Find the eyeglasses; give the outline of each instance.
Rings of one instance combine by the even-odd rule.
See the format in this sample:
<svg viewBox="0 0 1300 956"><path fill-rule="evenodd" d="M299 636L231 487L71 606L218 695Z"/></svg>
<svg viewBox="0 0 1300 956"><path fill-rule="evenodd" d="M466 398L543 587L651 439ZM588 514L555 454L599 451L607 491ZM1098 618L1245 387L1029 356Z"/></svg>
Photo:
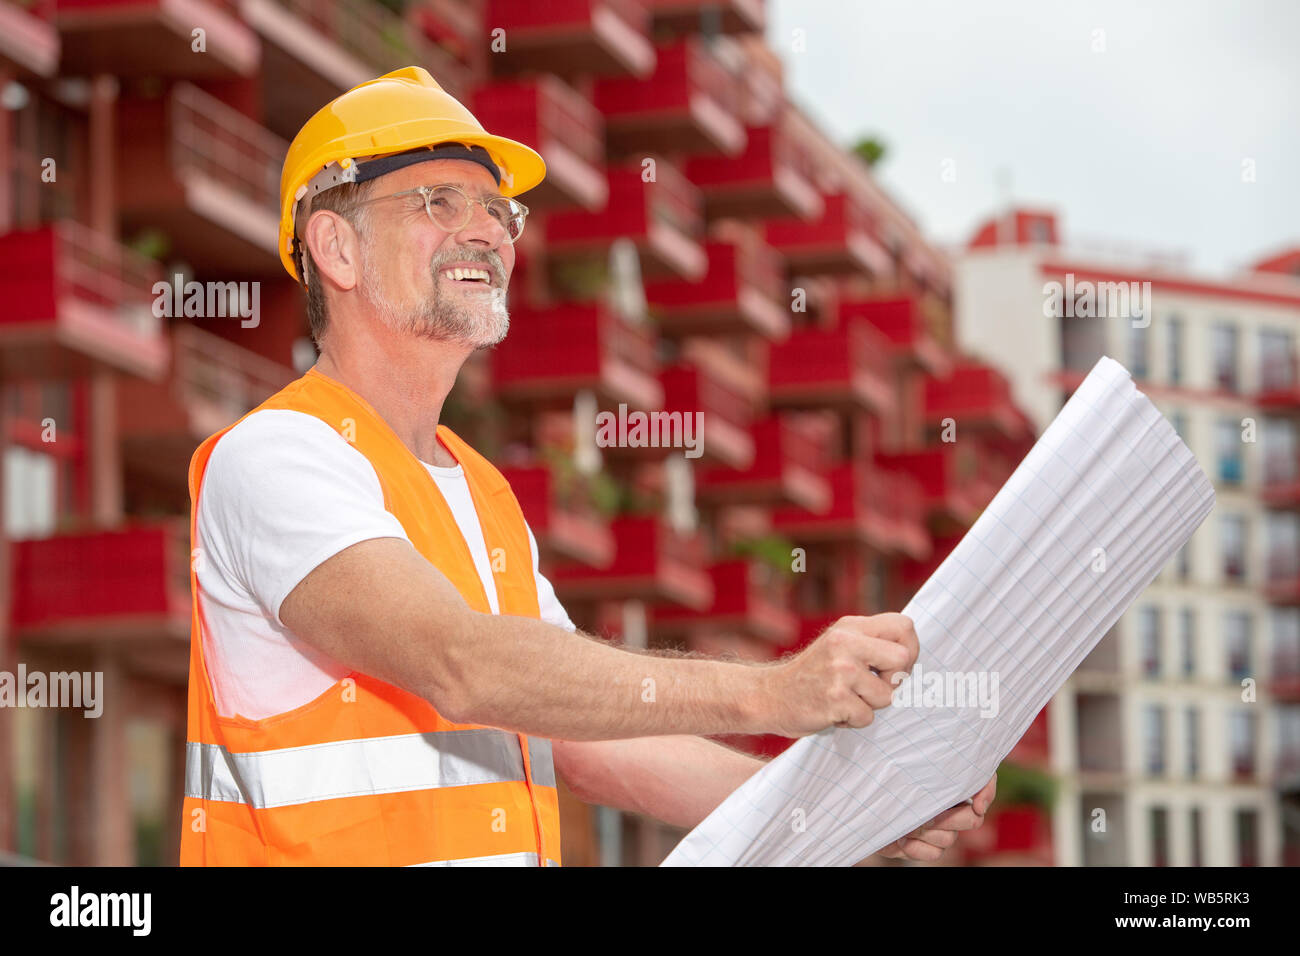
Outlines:
<svg viewBox="0 0 1300 956"><path fill-rule="evenodd" d="M422 186L388 195L364 200L355 205L362 205L382 200L417 194L423 198L426 212L431 222L440 229L449 232L457 232L469 225L472 215L472 205L482 204L489 215L502 228L507 242L514 243L522 233L529 210L525 205L511 198L497 196L485 200L470 197L457 186L449 184Z"/></svg>

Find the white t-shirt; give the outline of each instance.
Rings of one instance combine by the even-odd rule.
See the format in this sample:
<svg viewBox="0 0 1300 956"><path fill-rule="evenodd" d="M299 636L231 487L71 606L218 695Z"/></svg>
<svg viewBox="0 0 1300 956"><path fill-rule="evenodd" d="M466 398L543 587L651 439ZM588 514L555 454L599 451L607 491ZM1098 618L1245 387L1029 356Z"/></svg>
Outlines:
<svg viewBox="0 0 1300 956"><path fill-rule="evenodd" d="M382 537L409 539L398 519L384 508L381 486L371 463L330 426L311 415L290 410L262 410L248 416L217 443L204 474L197 521L199 609L204 621L204 656L211 674L218 714L259 719L288 711L313 700L349 672L345 666L302 641L279 620L281 602L308 573L335 554L360 541ZM500 613L485 540L462 467L440 467L425 463L450 509L474 559L493 613ZM542 619L572 631L576 629L538 567L537 544L529 527L528 531Z"/></svg>

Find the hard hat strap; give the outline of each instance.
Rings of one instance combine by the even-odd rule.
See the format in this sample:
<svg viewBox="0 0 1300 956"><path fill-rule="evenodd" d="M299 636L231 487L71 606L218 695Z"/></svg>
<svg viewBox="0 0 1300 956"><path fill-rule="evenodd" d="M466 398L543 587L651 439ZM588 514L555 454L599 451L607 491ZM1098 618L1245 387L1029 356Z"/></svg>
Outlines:
<svg viewBox="0 0 1300 956"><path fill-rule="evenodd" d="M460 159L480 164L490 172L499 186L502 178L501 171L484 147L476 145L468 147L458 142L450 142L428 147L420 147L404 152L381 157L358 164L355 182L362 183L417 163L439 159Z"/></svg>

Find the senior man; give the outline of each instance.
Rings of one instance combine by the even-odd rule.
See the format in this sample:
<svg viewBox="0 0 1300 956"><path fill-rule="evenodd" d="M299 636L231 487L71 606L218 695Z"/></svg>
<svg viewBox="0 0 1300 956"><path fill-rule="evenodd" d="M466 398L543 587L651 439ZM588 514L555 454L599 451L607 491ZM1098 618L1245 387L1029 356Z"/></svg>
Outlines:
<svg viewBox="0 0 1300 956"><path fill-rule="evenodd" d="M312 117L291 143L282 178L281 255L287 270L304 284L319 361L306 374L197 449L190 468L194 590L182 864L547 865L561 861L556 773L579 797L690 828L762 765L760 761L698 736L728 733L810 734L832 725L863 727L890 701L894 676L911 669L919 647L910 620L897 614L842 618L799 655L769 666L628 651L576 631L538 567L536 542L504 477L438 419L465 358L508 334L505 295L528 209L515 199L545 175L541 157L524 145L490 134L422 68L405 68L347 91ZM888 849L885 854L935 860L962 829L978 826L993 795L993 780L979 794ZM647 679L657 688L652 704L641 694Z"/></svg>

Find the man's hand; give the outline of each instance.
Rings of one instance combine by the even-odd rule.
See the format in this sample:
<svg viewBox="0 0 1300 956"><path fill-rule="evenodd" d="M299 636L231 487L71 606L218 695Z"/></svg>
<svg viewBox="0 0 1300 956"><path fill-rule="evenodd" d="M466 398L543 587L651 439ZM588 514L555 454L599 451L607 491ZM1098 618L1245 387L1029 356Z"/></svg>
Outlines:
<svg viewBox="0 0 1300 956"><path fill-rule="evenodd" d="M876 710L890 706L897 682L895 675L909 673L920 651L912 620L902 614L888 613L871 616L842 616L800 654L774 668L770 685L770 732L795 738L814 733L833 725L860 728L871 724Z"/></svg>
<svg viewBox="0 0 1300 956"><path fill-rule="evenodd" d="M956 842L958 831L977 829L983 824L986 811L993 801L996 790L997 779L995 775L972 799L972 803L963 803L945 811L912 833L882 849L878 855L892 859L905 859L934 862L941 858L945 850Z"/></svg>

